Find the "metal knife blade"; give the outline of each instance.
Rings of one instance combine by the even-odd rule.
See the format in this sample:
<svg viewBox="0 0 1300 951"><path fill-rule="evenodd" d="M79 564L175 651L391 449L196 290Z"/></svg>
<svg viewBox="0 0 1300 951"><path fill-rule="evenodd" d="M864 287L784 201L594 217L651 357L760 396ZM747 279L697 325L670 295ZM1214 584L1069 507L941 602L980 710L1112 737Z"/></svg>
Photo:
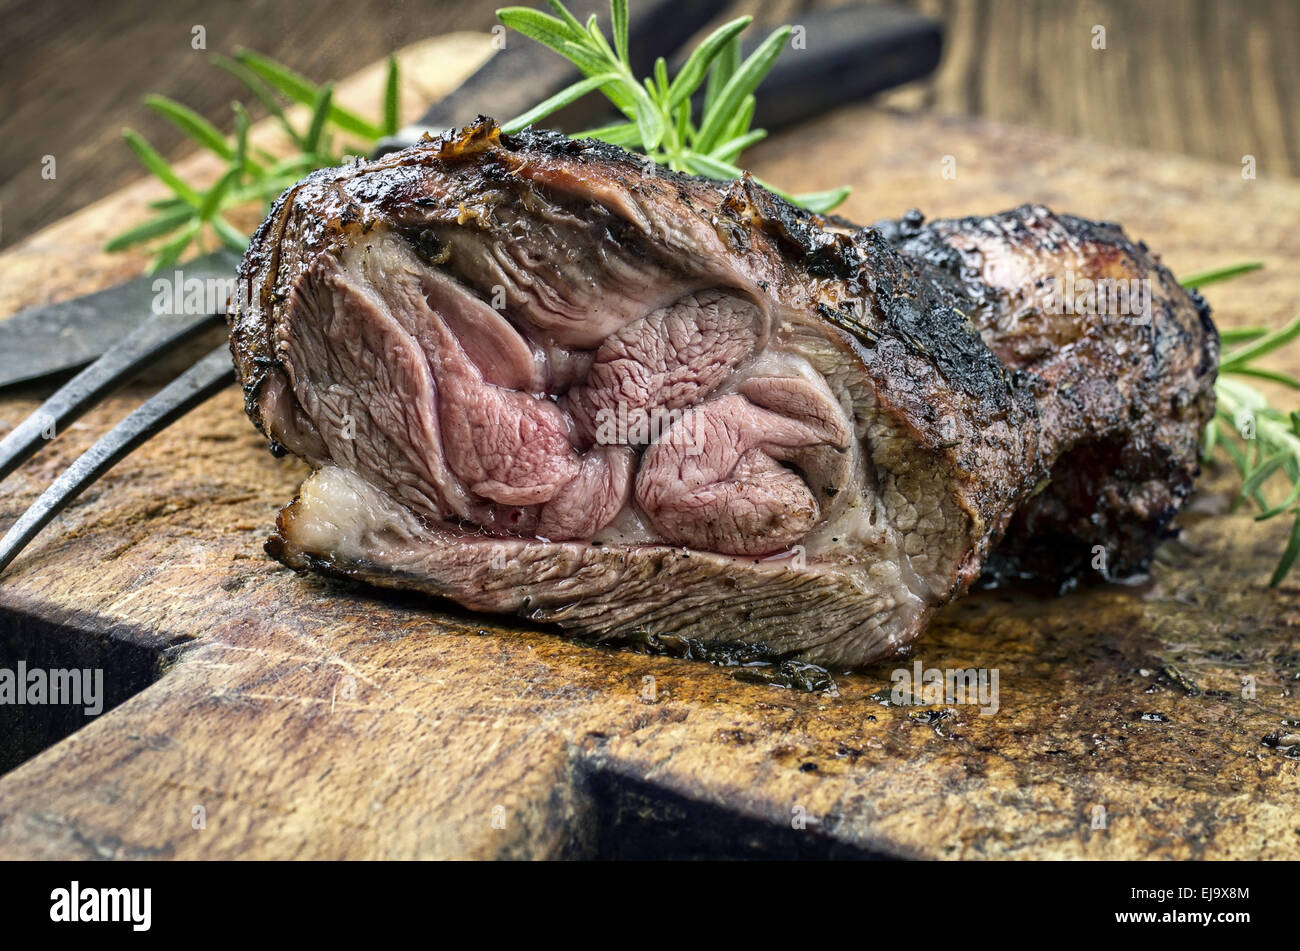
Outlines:
<svg viewBox="0 0 1300 951"><path fill-rule="evenodd" d="M98 292L55 304L25 309L0 323L0 387L33 380L90 363L129 334L154 312L156 279L175 279L172 273L140 277ZM240 259L234 253L224 250L197 258L185 264L183 270L185 280L196 279L205 283L210 280L229 281Z"/></svg>

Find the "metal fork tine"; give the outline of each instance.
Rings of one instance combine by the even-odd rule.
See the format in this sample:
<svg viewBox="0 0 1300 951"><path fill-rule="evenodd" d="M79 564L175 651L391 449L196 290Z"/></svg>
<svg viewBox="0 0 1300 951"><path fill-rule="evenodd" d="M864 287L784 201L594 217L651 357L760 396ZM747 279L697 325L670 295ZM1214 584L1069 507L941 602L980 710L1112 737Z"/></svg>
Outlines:
<svg viewBox="0 0 1300 951"><path fill-rule="evenodd" d="M69 466L11 528L0 541L0 573L56 514L87 487L133 450L180 417L234 381L234 371L229 350L224 344L208 354L129 415Z"/></svg>
<svg viewBox="0 0 1300 951"><path fill-rule="evenodd" d="M38 409L0 441L0 480L9 475L66 425L79 417L110 392L128 381L154 359L175 349L207 328L220 323L220 316L193 316L164 314L150 317L55 393Z"/></svg>

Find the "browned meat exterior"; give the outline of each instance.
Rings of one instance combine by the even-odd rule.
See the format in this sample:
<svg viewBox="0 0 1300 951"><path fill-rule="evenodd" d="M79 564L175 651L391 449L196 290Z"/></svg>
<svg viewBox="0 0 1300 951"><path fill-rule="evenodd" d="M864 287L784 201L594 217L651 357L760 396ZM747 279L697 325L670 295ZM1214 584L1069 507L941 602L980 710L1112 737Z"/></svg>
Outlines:
<svg viewBox="0 0 1300 951"><path fill-rule="evenodd" d="M990 574L1068 583L1090 572L1117 579L1143 572L1198 475L1200 436L1213 410L1213 386L1220 344L1205 301L1183 289L1143 244L1131 244L1116 225L1053 214L1043 207L1025 206L1000 215L923 223L918 212L881 228L903 255L926 262L927 276L957 297L989 346L1010 370L1023 374L1038 403L1041 437L1040 454L1050 469L1050 482L1022 505L986 568Z"/></svg>
<svg viewBox="0 0 1300 951"><path fill-rule="evenodd" d="M444 596L474 610L510 612L591 635L670 632L709 643L747 643L815 662L854 666L897 652L916 637L934 611L971 585L1005 531L1016 565L1044 537L1108 546L1115 570L1141 568L1192 482L1197 434L1210 411L1217 341L1202 307L1115 229L1032 209L925 227L914 217L880 230L840 226L789 205L748 181L723 183L666 172L612 146L539 132L504 137L488 119L375 162L316 172L284 194L256 235L243 264L231 338L250 416L272 441L306 460L315 470L280 517L267 549L286 564ZM1087 278L1126 275L1151 281L1150 320L1117 323L1094 314L1059 313L1044 289L1065 264Z"/></svg>

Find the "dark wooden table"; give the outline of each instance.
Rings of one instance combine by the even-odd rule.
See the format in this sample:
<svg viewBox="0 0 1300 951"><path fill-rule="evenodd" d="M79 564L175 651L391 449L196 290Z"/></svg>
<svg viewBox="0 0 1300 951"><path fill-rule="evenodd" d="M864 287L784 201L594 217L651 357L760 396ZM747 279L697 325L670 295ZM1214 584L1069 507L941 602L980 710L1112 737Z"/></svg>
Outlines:
<svg viewBox="0 0 1300 951"><path fill-rule="evenodd" d="M897 660L836 678L837 690L810 693L738 680L726 668L581 644L522 621L469 614L439 602L298 577L265 556L260 544L305 471L294 458L274 459L242 414L240 392L232 387L158 436L77 500L6 572L0 584L0 664L103 669L108 710L92 721L56 705L0 707L0 771L0 817L0 858L889 856L1035 858L1300 858L1300 748L1279 740L1300 721L1300 573L1273 590L1266 583L1289 526L1226 513L1237 481L1221 466L1204 474L1181 535L1144 587L1089 587L1059 600L1012 589L972 594L945 609L901 666L1000 671L1000 708L989 717L964 704L895 705L888 700ZM851 184L846 214L861 221L900 213L913 203L935 216L983 213L1029 200L1124 224L1181 274L1241 257L1262 259L1267 269L1209 293L1220 327L1282 323L1300 298L1300 182L1242 178L1232 165L1124 149L1098 150L1068 137L976 119L911 116L860 104L775 136L751 153L755 172L799 191ZM146 180L0 253L0 314L107 285L144 268L144 253L99 254L106 235L140 220L163 186ZM0 525L16 517L59 470L146 392L136 385L112 397L5 481ZM482 49L481 37L459 35L422 45L424 62L440 65L444 81L461 45ZM0 393L0 421L23 418L46 391L36 387ZM1274 355L1275 368L1300 373L1300 351ZM949 153L961 169L954 179L936 173ZM377 90L343 82L339 98Z"/></svg>
<svg viewBox="0 0 1300 951"><path fill-rule="evenodd" d="M188 148L175 131L142 107L140 98L154 91L182 100L229 130L231 100L242 95L238 82L208 62L210 54L250 45L320 80L345 76L396 47L449 30L487 30L494 22L495 0L177 0L163 5L147 0L0 0L0 114L4 132L0 157L0 248L134 180L141 170L119 137L126 124L145 133L165 154L182 155ZM1087 5L1059 0L910 0L916 7L947 22L949 45L938 76L890 100L911 109L983 116L1053 130L1107 145L1124 145L1193 155L1235 164L1253 154L1263 175L1300 175L1300 5L1293 0L1150 0L1095 0ZM797 22L800 10L828 0L750 0L735 5L770 21ZM56 179L42 179L42 159L56 157ZM204 27L206 51L192 49L193 27ZM1092 48L1096 25L1106 26L1106 50Z"/></svg>
<svg viewBox="0 0 1300 951"><path fill-rule="evenodd" d="M1057 600L1012 591L975 594L947 608L917 646L924 667L999 669L1004 693L998 716L959 707L885 705L895 661L837 678L836 692L805 693L743 682L708 664L597 649L520 622L470 615L439 604L296 577L264 556L259 544L303 473L295 459L273 459L245 419L233 388L177 423L87 492L9 569L0 588L0 648L35 665L104 668L110 710L89 724L44 715L0 722L1 768L0 809L0 857L512 857L689 855L1172 858L1300 857L1300 764L1273 739L1300 720L1300 574L1273 590L1265 584L1288 526L1224 513L1237 483L1222 468L1203 477L1196 507L1180 519L1185 535L1145 588L1091 588ZM1282 323L1300 300L1300 183L1266 175L1246 182L1230 164L1103 146L1030 128L857 106L767 141L751 154L756 172L800 191L852 184L846 215L867 221L918 205L933 215L984 213L1029 200L1124 223L1180 273L1246 257L1262 259L1267 269L1210 294L1220 326ZM142 254L101 255L104 237L139 220L153 187L146 181L0 254L0 314L107 285L142 269ZM143 397L135 386L109 400L14 475L0 495L0 523L7 523L96 435ZM62 188L89 187L61 161L56 182L5 186L50 218ZM890 97L909 108L944 112L948 71L933 86ZM0 420L16 420L37 407L40 387L0 399ZM330 73L303 63L319 50L297 35L295 49L267 49L322 78ZM947 69L988 67L984 60L954 45ZM86 166L99 171L118 150L109 131ZM64 23L50 41L98 47ZM456 44L478 42L449 36L435 44L444 72ZM1275 358L1277 368L1300 373L1292 350ZM955 179L937 173L949 153L962 170ZM423 17L423 32L450 27Z"/></svg>

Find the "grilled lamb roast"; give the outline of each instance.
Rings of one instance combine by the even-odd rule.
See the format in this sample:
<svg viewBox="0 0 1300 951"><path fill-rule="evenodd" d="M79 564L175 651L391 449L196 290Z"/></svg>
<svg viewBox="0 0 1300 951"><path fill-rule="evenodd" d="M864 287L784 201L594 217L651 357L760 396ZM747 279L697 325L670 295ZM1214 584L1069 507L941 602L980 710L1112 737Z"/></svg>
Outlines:
<svg viewBox="0 0 1300 951"><path fill-rule="evenodd" d="M971 585L1005 534L998 558L1022 575L1071 566L1099 550L1110 573L1141 571L1193 483L1198 435L1211 410L1218 341L1204 304L1117 229L1028 207L990 218L924 224L917 215L877 228L859 228L797 209L748 180L724 183L667 172L615 147L539 131L504 136L490 119L373 162L316 172L285 193L257 233L243 262L230 336L250 416L270 439L313 466L267 549L285 564L443 596L477 611L510 612L591 635L670 632L708 643L746 643L814 662L856 666L897 652L916 637L935 610ZM1072 292L1106 278L1144 282L1146 308L1119 315Z"/></svg>

